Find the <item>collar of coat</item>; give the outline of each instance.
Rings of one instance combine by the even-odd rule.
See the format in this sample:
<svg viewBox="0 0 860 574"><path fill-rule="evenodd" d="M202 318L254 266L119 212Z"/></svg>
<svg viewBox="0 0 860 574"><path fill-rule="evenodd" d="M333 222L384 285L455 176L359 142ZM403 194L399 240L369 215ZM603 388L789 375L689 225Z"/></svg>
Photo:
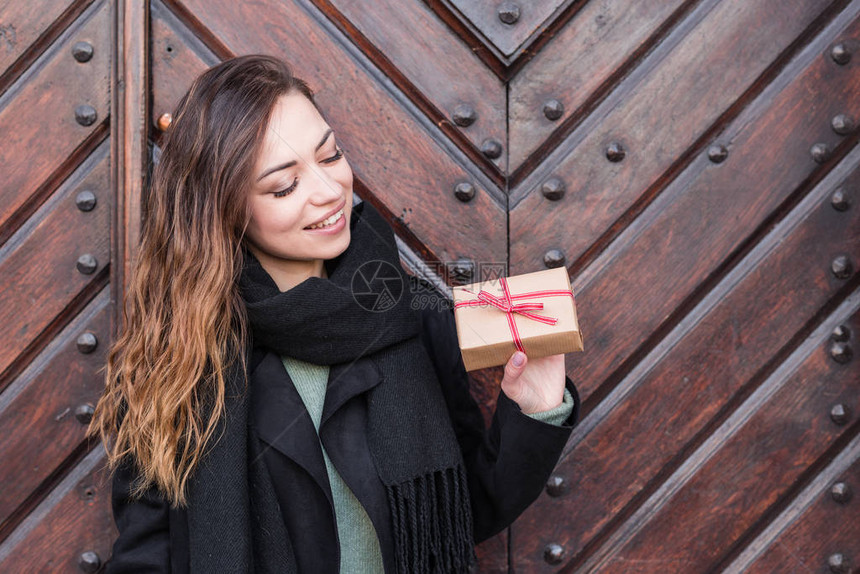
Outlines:
<svg viewBox="0 0 860 574"><path fill-rule="evenodd" d="M261 439L295 462L311 475L328 497L329 502L333 503L326 467L314 424L299 394L292 385L279 357L273 353L265 353L252 371L251 384L255 386L250 407L253 418L252 426ZM365 357L352 363L330 366L322 416L319 424L320 432L334 413L350 399L371 389L381 383L381 376L373 361ZM285 385L287 393L277 387Z"/></svg>

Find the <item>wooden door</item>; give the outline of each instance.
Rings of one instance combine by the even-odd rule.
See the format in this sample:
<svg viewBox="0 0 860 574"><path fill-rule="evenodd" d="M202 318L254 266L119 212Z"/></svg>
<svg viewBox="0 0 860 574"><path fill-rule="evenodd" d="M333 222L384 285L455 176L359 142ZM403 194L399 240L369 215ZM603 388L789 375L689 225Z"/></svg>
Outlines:
<svg viewBox="0 0 860 574"><path fill-rule="evenodd" d="M378 207L396 229L405 267L445 288L503 270L515 274L566 265L574 285L586 352L568 356L567 369L584 398L583 416L545 492L509 530L479 546L480 572L839 572L860 565L860 372L856 358L860 316L860 220L860 151L855 123L860 116L860 0L617 0L504 2L481 0L257 0L56 0L0 5L0 152L5 176L0 184L0 476L5 487L0 508L0 571L95 571L108 556L114 535L100 445L84 442L84 425L102 384L98 370L113 331L137 235L143 180L172 109L195 75L224 57L257 52L281 55L312 85L356 171L356 194ZM473 373L473 392L489 418L502 374L499 368Z"/></svg>
<svg viewBox="0 0 860 574"><path fill-rule="evenodd" d="M85 443L85 429L103 385L97 373L105 358L114 313L116 256L110 237L116 196L113 178L115 133L111 115L112 11L108 2L46 1L0 3L0 163L3 175L0 185L0 438L0 572L76 571L79 559L85 566L108 554L113 530L105 489L98 483L97 470L102 457L99 446Z"/></svg>

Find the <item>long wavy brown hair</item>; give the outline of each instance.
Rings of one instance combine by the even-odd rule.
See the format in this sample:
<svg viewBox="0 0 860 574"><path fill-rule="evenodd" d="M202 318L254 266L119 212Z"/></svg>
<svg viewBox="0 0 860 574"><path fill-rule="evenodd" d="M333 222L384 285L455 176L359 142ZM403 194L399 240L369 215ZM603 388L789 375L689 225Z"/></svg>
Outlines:
<svg viewBox="0 0 860 574"><path fill-rule="evenodd" d="M131 462L138 477L132 493L136 497L154 484L174 506L185 506L187 482L214 437L223 410L228 369L239 367L244 374L247 329L244 305L236 285L243 263L241 243L249 217L246 199L253 177L253 171L273 107L279 97L297 90L315 104L313 94L305 82L293 76L288 65L274 56L250 55L231 59L209 69L196 79L180 101L166 135L143 209L144 216L138 257L126 295L121 332L109 351L106 369L106 388L96 407L88 434L100 436L106 448L110 470Z"/></svg>

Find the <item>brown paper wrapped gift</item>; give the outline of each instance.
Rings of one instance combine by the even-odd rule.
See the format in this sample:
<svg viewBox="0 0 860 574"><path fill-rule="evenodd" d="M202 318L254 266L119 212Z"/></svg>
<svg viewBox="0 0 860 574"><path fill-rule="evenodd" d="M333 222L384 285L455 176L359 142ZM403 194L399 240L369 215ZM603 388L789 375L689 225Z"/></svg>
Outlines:
<svg viewBox="0 0 860 574"><path fill-rule="evenodd" d="M513 331L517 333L523 350L529 358L535 358L583 350L582 336L579 329L574 299L566 267L560 267L546 270L460 286L453 287L454 311L458 337L464 363L467 371L505 364L517 349ZM506 300L505 283L510 300ZM514 305L509 312L508 305Z"/></svg>

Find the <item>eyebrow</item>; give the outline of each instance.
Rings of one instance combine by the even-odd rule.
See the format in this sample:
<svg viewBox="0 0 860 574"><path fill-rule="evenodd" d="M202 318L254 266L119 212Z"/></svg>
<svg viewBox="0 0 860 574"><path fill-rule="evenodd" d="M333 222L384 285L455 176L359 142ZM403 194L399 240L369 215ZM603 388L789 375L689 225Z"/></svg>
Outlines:
<svg viewBox="0 0 860 574"><path fill-rule="evenodd" d="M295 159L280 165L274 166L266 170L259 176L257 181L260 181L272 173L294 166L297 162ZM316 146L314 152L318 151L326 142L333 131L331 128L329 128Z"/></svg>

